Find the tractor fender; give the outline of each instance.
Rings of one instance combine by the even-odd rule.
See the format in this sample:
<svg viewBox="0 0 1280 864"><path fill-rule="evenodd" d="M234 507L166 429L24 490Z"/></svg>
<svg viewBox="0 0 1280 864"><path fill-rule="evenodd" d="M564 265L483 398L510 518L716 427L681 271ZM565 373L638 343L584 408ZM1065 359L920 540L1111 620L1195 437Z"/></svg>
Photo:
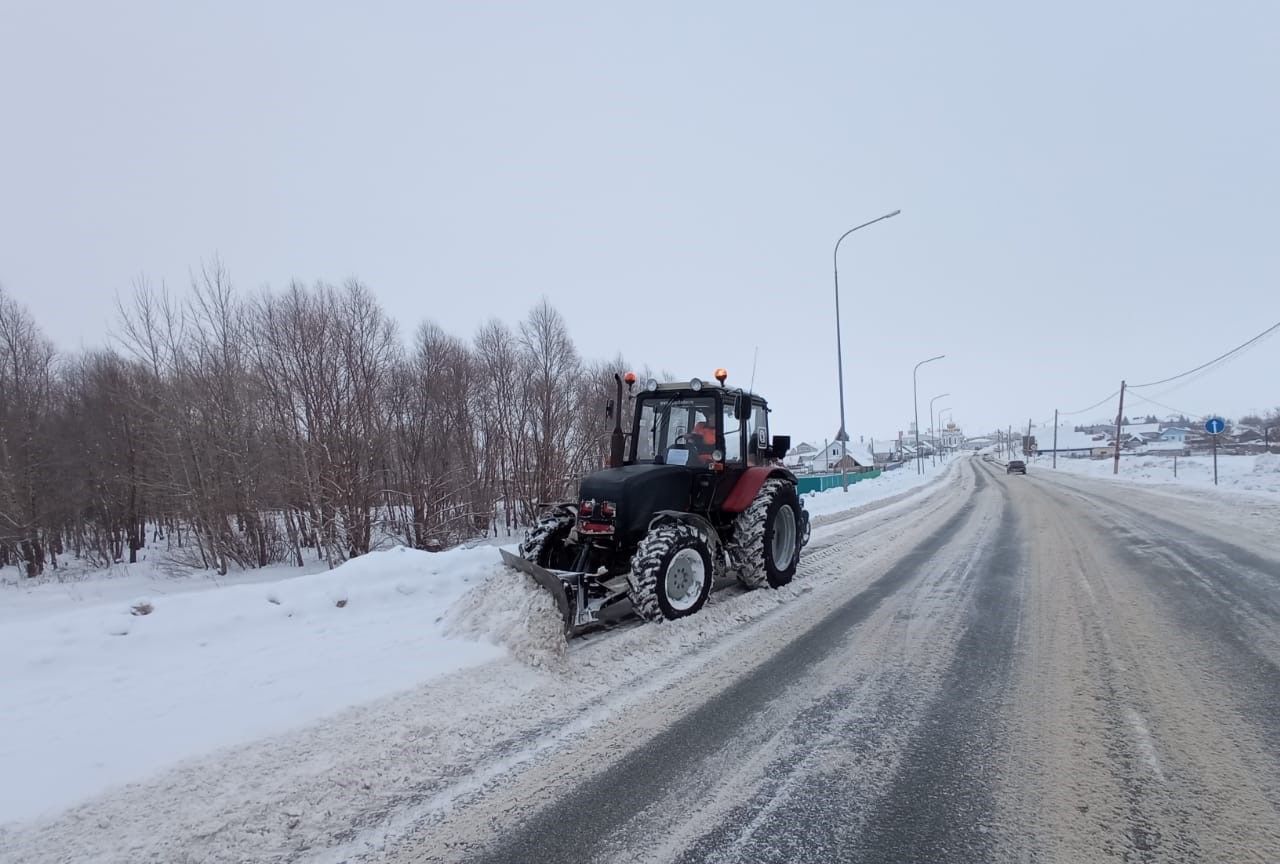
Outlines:
<svg viewBox="0 0 1280 864"><path fill-rule="evenodd" d="M795 484L797 479L789 470L776 466L754 466L747 469L734 485L721 508L726 513L741 513L751 505L766 480L773 478L781 478Z"/></svg>
<svg viewBox="0 0 1280 864"><path fill-rule="evenodd" d="M662 510L655 513L649 524L649 531L660 524L675 523L681 523L693 525L702 530L708 538L711 547L710 551L714 561L720 542L718 532L709 520L698 514L689 512L670 510Z"/></svg>

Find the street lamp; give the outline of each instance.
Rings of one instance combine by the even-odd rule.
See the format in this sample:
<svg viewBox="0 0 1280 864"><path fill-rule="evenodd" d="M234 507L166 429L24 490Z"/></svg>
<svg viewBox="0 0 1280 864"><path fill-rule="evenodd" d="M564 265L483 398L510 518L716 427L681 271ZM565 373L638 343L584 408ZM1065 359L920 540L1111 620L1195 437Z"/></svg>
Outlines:
<svg viewBox="0 0 1280 864"><path fill-rule="evenodd" d="M933 397L930 401L930 411L931 433L932 438L931 445L931 465L936 465L937 438L933 407L934 403L938 399L950 396L949 392Z"/></svg>
<svg viewBox="0 0 1280 864"><path fill-rule="evenodd" d="M925 360L921 361L914 366L913 373L913 401L915 424L915 436L917 469L918 473L923 473L922 464L922 458L920 452L920 441L919 430L917 373L920 366L945 358L946 355L938 355Z"/></svg>
<svg viewBox="0 0 1280 864"><path fill-rule="evenodd" d="M833 252L833 269L835 284L835 307L837 331L837 352L840 416L840 428L838 436L841 442L842 486L846 491L848 487L847 476L847 438L844 398L842 352L839 301L838 266L838 252L841 242L852 233L875 223L900 214L901 210L896 210L850 229L837 239Z"/></svg>

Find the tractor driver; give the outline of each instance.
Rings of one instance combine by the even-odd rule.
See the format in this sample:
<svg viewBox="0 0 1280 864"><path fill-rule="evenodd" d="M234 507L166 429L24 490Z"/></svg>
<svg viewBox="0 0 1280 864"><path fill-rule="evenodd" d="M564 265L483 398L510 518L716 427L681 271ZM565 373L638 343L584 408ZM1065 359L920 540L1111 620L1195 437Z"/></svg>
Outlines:
<svg viewBox="0 0 1280 864"><path fill-rule="evenodd" d="M716 430L714 425L700 420L695 423L692 434L689 438L695 452L702 463L710 463L713 459L713 455L716 445Z"/></svg>

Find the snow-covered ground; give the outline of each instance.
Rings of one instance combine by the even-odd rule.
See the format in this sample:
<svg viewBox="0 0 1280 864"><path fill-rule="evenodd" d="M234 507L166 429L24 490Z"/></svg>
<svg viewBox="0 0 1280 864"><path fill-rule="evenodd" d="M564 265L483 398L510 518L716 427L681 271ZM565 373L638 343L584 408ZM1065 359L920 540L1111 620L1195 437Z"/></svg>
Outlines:
<svg viewBox="0 0 1280 864"><path fill-rule="evenodd" d="M491 644L445 633L443 615L451 604L498 567L493 549L459 550L436 554L400 548L360 557L332 571L295 576L296 570L272 570L275 581L220 584L207 579L147 579L139 576L1 589L0 640L0 758L6 781L0 785L0 822L38 817L116 784L141 778L185 757L279 732L341 709L495 657L502 651Z"/></svg>
<svg viewBox="0 0 1280 864"><path fill-rule="evenodd" d="M522 578L500 568L494 547L486 545L434 554L401 548L372 553L330 571L272 568L218 579L169 576L146 565L120 567L85 579L0 588L0 763L6 781L0 785L0 826L46 817L118 785L144 779L182 761L311 724L345 709L410 689L430 688L432 682L510 654L522 660L530 675L564 650L550 596L538 590L501 591L505 579ZM804 496L817 526L881 501L903 498L943 474L950 465L937 465L921 476L908 467L850 487Z"/></svg>
<svg viewBox="0 0 1280 864"><path fill-rule="evenodd" d="M1174 475L1174 461L1173 457L1121 455L1119 475L1113 477L1113 461L1107 460L1058 458L1057 471L1118 481L1203 491L1214 489L1212 456L1178 457L1177 462L1177 476ZM1280 500L1280 454L1262 454L1254 456L1236 456L1218 455L1218 491L1243 493ZM1031 460L1031 470L1053 470L1051 457L1041 456Z"/></svg>

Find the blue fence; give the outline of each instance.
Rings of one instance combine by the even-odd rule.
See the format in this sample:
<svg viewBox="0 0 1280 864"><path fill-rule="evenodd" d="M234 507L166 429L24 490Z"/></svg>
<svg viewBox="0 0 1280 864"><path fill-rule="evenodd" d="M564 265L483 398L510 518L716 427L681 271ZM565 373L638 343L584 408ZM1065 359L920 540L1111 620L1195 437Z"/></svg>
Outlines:
<svg viewBox="0 0 1280 864"><path fill-rule="evenodd" d="M811 476L798 476L798 493L803 494L842 487L842 474L834 474ZM881 475L881 471L877 469L868 472L850 473L847 478L850 484L876 478Z"/></svg>

